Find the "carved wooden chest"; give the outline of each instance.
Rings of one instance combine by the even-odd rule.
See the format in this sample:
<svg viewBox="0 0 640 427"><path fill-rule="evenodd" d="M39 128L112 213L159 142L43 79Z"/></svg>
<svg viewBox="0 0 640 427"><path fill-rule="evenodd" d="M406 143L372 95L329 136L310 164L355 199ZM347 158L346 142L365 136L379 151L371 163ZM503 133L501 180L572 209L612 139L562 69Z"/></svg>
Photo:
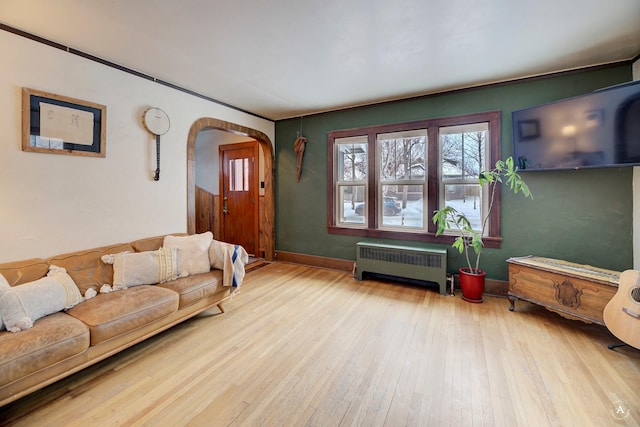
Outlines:
<svg viewBox="0 0 640 427"><path fill-rule="evenodd" d="M603 316L604 307L615 294L618 287L620 272L553 259L532 256L507 259L509 266L509 287L508 296L511 304L509 310L513 311L515 307L515 302L520 299L541 305L567 318L580 320L589 323L595 323L604 325Z"/></svg>

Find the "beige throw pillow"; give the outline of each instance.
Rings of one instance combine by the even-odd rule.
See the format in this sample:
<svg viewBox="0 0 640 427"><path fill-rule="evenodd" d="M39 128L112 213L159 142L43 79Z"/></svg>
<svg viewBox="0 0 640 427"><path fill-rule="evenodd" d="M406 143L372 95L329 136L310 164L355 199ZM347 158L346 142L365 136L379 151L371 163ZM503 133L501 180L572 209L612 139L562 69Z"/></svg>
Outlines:
<svg viewBox="0 0 640 427"><path fill-rule="evenodd" d="M148 251L135 253L131 252L126 252L115 254L110 254L100 257L105 264L113 264L113 290L118 290L141 285L149 285L163 283L167 281L174 280L178 277L177 260L177 248L161 248L155 251Z"/></svg>
<svg viewBox="0 0 640 427"><path fill-rule="evenodd" d="M7 331L17 332L31 328L36 320L47 315L72 307L83 301L82 295L73 280L66 272L64 268L50 266L47 276L38 280L11 287L3 293L0 299L0 311Z"/></svg>
<svg viewBox="0 0 640 427"><path fill-rule="evenodd" d="M211 267L209 257L209 248L213 238L213 234L209 231L200 234L185 236L167 236L164 238L163 247L168 248L178 248L178 270L182 276L185 274L191 275L209 272Z"/></svg>

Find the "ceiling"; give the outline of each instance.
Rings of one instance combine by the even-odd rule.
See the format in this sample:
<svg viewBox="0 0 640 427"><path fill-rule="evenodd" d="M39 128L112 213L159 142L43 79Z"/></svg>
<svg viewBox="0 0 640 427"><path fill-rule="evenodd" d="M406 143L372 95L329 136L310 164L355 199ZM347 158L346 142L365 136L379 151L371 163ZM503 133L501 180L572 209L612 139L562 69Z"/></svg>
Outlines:
<svg viewBox="0 0 640 427"><path fill-rule="evenodd" d="M269 0L0 0L0 23L28 32L187 89L262 117L274 120L532 76L632 59L640 55L640 0Z"/></svg>

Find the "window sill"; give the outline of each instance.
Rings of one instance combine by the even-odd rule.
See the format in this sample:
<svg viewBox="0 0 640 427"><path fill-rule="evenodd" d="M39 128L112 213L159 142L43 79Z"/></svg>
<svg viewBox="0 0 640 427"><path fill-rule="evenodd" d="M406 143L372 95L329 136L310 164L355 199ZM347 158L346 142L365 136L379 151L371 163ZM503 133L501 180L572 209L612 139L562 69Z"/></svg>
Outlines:
<svg viewBox="0 0 640 427"><path fill-rule="evenodd" d="M377 238L411 241L417 241L435 243L450 245L454 242L457 236L449 235L443 235L437 236L433 233L426 232L418 233L381 230L358 228L349 228L332 226L328 226L328 233L331 234ZM502 237L486 237L483 239L485 248L499 249L501 247Z"/></svg>

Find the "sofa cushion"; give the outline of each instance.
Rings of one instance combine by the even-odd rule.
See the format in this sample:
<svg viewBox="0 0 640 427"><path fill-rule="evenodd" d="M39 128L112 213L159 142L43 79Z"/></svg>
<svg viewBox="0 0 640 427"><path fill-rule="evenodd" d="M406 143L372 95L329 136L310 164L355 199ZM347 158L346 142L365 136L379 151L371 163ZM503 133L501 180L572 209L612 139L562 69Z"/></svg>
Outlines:
<svg viewBox="0 0 640 427"><path fill-rule="evenodd" d="M185 272L189 275L204 273L209 272L211 268L209 257L209 248L213 238L213 234L209 231L204 233L186 236L173 236L169 235L164 238L163 247L168 248L178 247L178 266L180 275L183 276Z"/></svg>
<svg viewBox="0 0 640 427"><path fill-rule="evenodd" d="M5 277L1 274L0 275L0 300L6 291L10 289L10 286ZM5 329L2 317L2 313L0 310L0 330L1 330Z"/></svg>
<svg viewBox="0 0 640 427"><path fill-rule="evenodd" d="M47 260L48 263L62 267L66 269L68 273L73 279L83 296L89 288L98 292L102 285L111 283L113 276L113 270L112 265L105 264L101 261L101 257L106 254L112 254L134 250L129 244L116 244L92 249L79 251L52 257Z"/></svg>
<svg viewBox="0 0 640 427"><path fill-rule="evenodd" d="M94 298L87 300L66 312L88 325L90 330L92 346L150 323L177 311L179 303L179 295L175 292L162 287L147 285L143 285L105 294L99 294Z"/></svg>
<svg viewBox="0 0 640 427"><path fill-rule="evenodd" d="M166 288L176 292L180 295L179 300L179 307L181 308L190 305L216 293L220 289L222 282L222 271L215 270L208 273L200 274L186 277L160 284L158 286Z"/></svg>
<svg viewBox="0 0 640 427"><path fill-rule="evenodd" d="M103 255L101 259L104 263L113 265L113 290L118 290L141 285L163 283L177 278L177 248L161 248L157 250L141 252L128 252Z"/></svg>
<svg viewBox="0 0 640 427"><path fill-rule="evenodd" d="M0 300L0 310L6 329L12 332L24 331L32 327L35 321L49 314L73 307L83 300L77 287L71 278L62 267L51 266L47 277L12 287L4 292Z"/></svg>
<svg viewBox="0 0 640 427"><path fill-rule="evenodd" d="M15 334L5 331L0 331L0 387L6 384L83 352L89 347L89 328L82 322L64 313L54 313L39 320L31 329Z"/></svg>
<svg viewBox="0 0 640 427"><path fill-rule="evenodd" d="M21 261L0 264L0 272L6 279L11 286L34 281L43 277L48 273L49 265L44 259L35 258Z"/></svg>

